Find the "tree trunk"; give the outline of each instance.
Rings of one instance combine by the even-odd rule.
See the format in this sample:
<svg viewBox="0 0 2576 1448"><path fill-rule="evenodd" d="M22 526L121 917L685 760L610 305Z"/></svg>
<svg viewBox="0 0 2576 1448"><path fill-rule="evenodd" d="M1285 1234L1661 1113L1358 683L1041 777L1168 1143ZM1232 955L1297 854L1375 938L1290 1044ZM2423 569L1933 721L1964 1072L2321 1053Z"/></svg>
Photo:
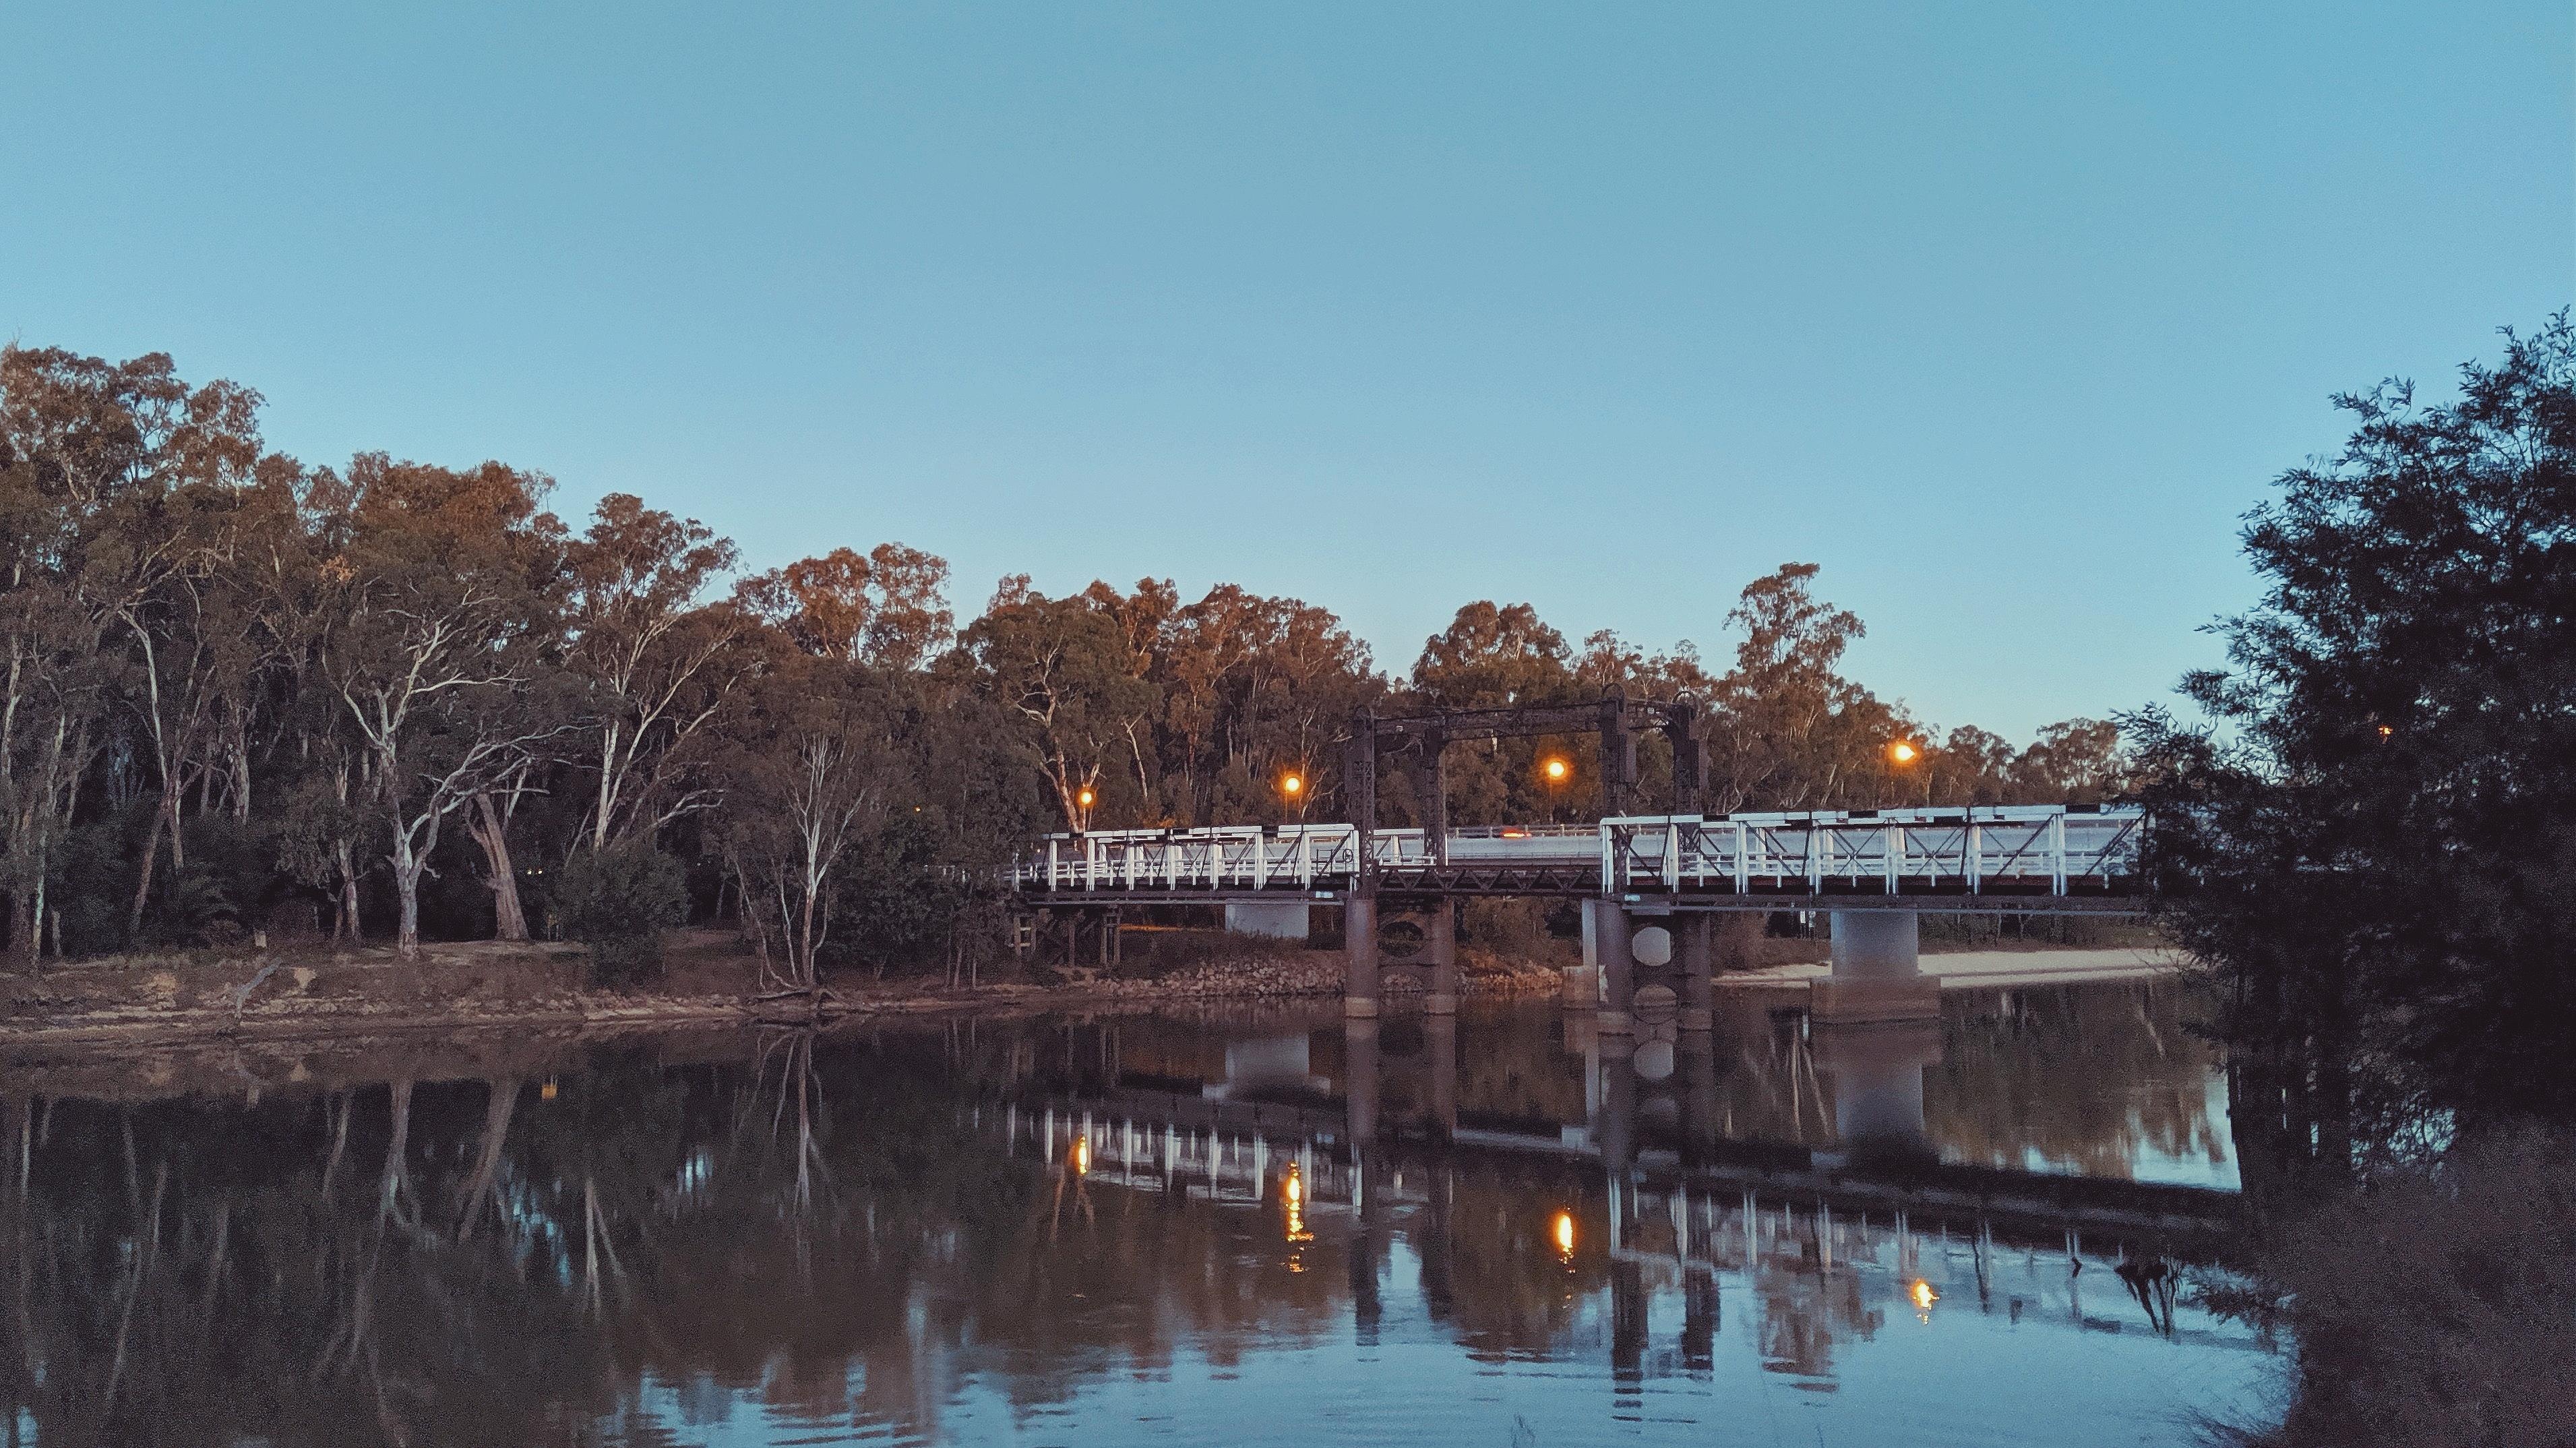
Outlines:
<svg viewBox="0 0 2576 1448"><path fill-rule="evenodd" d="M506 941L527 941L530 937L506 837L506 822L488 792L474 796L473 807L466 820L467 829L486 857L487 885L493 893L496 920L495 939Z"/></svg>
<svg viewBox="0 0 2576 1448"><path fill-rule="evenodd" d="M403 849L395 862L394 873L399 903L399 915L396 945L398 955L408 959L419 955L418 910L418 888L423 869L423 862L408 857L410 852Z"/></svg>
<svg viewBox="0 0 2576 1448"><path fill-rule="evenodd" d="M333 937L335 942L343 938L354 944L362 940L357 881L351 849L347 841L341 840L334 846L340 877L339 902Z"/></svg>
<svg viewBox="0 0 2576 1448"><path fill-rule="evenodd" d="M141 922L148 903L155 875L155 866L163 834L176 810L175 795L165 785L160 803L156 806L144 849L141 854L137 887L131 902L126 935L129 945L139 942ZM174 871L178 865L174 858Z"/></svg>

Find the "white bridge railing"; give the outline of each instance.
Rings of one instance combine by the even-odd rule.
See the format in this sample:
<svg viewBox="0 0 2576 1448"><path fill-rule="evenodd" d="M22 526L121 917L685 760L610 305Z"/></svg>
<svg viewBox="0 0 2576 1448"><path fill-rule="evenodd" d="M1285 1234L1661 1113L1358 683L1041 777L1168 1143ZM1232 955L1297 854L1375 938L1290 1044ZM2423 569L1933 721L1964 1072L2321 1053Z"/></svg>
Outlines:
<svg viewBox="0 0 2576 1448"><path fill-rule="evenodd" d="M1912 893L1983 893L1990 885L2020 893L2067 894L2070 881L2107 886L2136 872L2144 814L2137 808L2078 809L2048 805L1837 812L1618 817L1584 825L1492 826L1451 830L1447 854L1451 868L1504 867L1597 868L1601 891L1737 894ZM1226 893L1344 889L1356 876L1358 832L1346 823L1051 834L1010 869L1018 889L1051 892ZM1379 871L1414 872L1435 863L1421 830L1371 831L1370 860Z"/></svg>
<svg viewBox="0 0 2576 1448"><path fill-rule="evenodd" d="M1778 813L1742 814L1716 819L1677 816L1615 818L1600 823L1603 890L1614 894L1645 886L1671 891L1746 894L1761 890L1861 893L1873 883L1890 895L1914 889L1980 892L1990 883L2027 889L2044 881L2050 894L2066 894L2070 880L2092 879L2106 888L2114 878L2136 874L2144 815L2137 807L2075 812L2063 806L2001 806L1964 809L1909 809L1820 817Z"/></svg>

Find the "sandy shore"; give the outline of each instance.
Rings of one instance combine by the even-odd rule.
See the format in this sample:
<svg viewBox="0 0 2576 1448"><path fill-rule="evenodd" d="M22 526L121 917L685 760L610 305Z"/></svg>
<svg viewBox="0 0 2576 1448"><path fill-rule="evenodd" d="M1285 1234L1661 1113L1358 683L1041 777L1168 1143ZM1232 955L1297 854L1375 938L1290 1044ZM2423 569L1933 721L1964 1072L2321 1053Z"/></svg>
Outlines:
<svg viewBox="0 0 2576 1448"><path fill-rule="evenodd" d="M2124 947L2105 949L1978 951L1922 955L1922 974L1940 979L1943 989L1974 989L2146 979L2175 974L2188 966L2187 956L2169 948ZM1830 975L1827 963L1783 965L1725 975L1720 984L1729 987L1798 987Z"/></svg>

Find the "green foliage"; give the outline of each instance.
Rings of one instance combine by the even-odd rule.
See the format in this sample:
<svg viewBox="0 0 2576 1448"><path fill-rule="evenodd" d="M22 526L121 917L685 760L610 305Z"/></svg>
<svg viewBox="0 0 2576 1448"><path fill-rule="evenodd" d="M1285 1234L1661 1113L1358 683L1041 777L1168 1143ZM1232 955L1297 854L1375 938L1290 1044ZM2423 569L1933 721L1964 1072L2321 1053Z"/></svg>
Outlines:
<svg viewBox="0 0 2576 1448"><path fill-rule="evenodd" d="M2249 515L2245 550L2270 587L2258 608L2225 624L2231 667L2191 677L2185 690L2224 730L2190 729L2157 712L2129 721L2146 740L2162 822L2150 862L2170 891L2169 928L2232 984L2230 1024L2240 1040L2323 1045L2387 1069L2373 1075L2388 1092L2471 1113L2530 1105L2576 1113L2565 1056L2576 1035L2576 976L2565 968L2576 903L2576 573L2576 332L2563 312L2533 337L2509 337L2501 361L2466 365L2457 402L2421 407L2404 383L2339 400L2358 424L2339 457L2284 474L2279 497Z"/></svg>
<svg viewBox="0 0 2576 1448"><path fill-rule="evenodd" d="M659 975L663 956L663 931L684 921L686 901L685 879L677 861L654 848L649 840L616 843L603 850L577 852L562 870L556 884L558 920L565 937L590 946L593 980L601 985L624 986L645 983Z"/></svg>

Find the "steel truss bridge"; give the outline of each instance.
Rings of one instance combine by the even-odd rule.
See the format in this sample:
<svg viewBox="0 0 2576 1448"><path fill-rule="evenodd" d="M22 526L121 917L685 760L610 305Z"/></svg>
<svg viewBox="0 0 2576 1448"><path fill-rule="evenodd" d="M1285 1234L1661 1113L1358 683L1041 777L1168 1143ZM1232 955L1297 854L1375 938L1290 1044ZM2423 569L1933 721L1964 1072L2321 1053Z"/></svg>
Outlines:
<svg viewBox="0 0 2576 1448"><path fill-rule="evenodd" d="M1448 829L1437 846L1423 829L1362 830L1346 822L1049 835L1011 867L1011 884L1031 905L1335 901L1357 891L1420 897L1535 896L1595 897L1679 910L1894 909L1925 911L2124 913L2136 910L2144 816L2138 808L2040 805L1827 812L1624 816L1588 824Z"/></svg>
<svg viewBox="0 0 2576 1448"><path fill-rule="evenodd" d="M1357 1019L1377 1014L1383 952L1398 969L1427 968L1428 1009L1440 1015L1456 1010L1455 908L1462 897L1561 896L1585 902L1586 966L1567 978L1567 1004L1598 1003L1602 1030L1626 1032L1640 988L1673 989L1687 1030L1708 1028L1713 912L1823 911L1830 916L1835 968L1824 1005L1836 1016L1916 1017L1937 1006L1937 986L1918 972L1918 918L1923 912L2139 914L2146 814L2138 808L2028 805L1705 815L1701 804L1709 774L1703 708L1696 700L1631 700L1616 691L1595 703L1446 711L1402 719L1356 714L1345 738L1340 822L1068 833L1046 837L1009 867L1009 884L1031 918L1020 940L1033 950L1060 920L1068 963L1080 954L1087 920L1104 966L1116 961L1120 911L1128 905L1209 904L1294 916L1297 904L1330 902L1343 913L1347 1013ZM1442 758L1451 742L1597 732L1600 788L1608 816L1593 824L1451 828ZM1671 749L1669 812L1635 814L1640 738L1657 735ZM1423 824L1410 830L1377 828L1380 763L1407 768ZM1380 906L1430 918L1391 936ZM1671 965L1669 988L1653 975Z"/></svg>

